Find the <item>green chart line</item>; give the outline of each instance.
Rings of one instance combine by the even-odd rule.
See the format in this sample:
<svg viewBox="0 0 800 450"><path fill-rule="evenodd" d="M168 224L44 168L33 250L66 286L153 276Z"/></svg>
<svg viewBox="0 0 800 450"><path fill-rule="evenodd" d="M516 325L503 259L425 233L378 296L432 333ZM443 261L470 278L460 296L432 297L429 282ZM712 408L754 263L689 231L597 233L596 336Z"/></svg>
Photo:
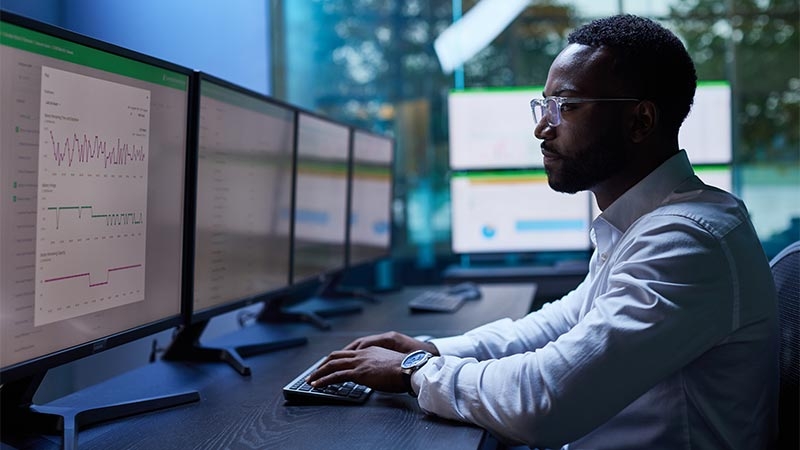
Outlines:
<svg viewBox="0 0 800 450"><path fill-rule="evenodd" d="M57 207L49 207L46 209L56 211L56 229L60 229L59 228L61 210L78 210L78 219L82 218L83 210L88 210L89 218L94 219L105 219L107 226L130 225L137 225L143 223L142 213L135 213L131 212L121 213L114 213L96 214L92 212L93 206L59 206Z"/></svg>

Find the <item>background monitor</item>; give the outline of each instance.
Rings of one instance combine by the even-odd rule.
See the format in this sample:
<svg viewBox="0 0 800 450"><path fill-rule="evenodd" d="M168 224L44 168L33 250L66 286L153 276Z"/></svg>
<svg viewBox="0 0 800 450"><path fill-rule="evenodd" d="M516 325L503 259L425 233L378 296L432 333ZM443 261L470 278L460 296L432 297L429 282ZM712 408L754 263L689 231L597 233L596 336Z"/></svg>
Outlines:
<svg viewBox="0 0 800 450"><path fill-rule="evenodd" d="M679 147L685 149L689 158L693 165L706 164L731 164L733 159L732 134L732 109L730 84L726 81L717 82L699 82L697 87L693 104L689 114L683 123L679 131Z"/></svg>
<svg viewBox="0 0 800 450"><path fill-rule="evenodd" d="M294 144L295 113L292 109L261 95L203 75L199 83L200 88L194 246L193 315L197 318L218 307L238 307L243 302L286 288L290 282L290 227L286 217L291 213L292 163Z"/></svg>
<svg viewBox="0 0 800 450"><path fill-rule="evenodd" d="M732 165L719 164L721 165L694 165L693 167L697 176L705 183L734 194Z"/></svg>
<svg viewBox="0 0 800 450"><path fill-rule="evenodd" d="M190 74L188 70L3 12L0 33L0 144L0 184L4 189L0 204L0 372L2 383L31 378L34 389L47 369L179 324L182 292L185 182ZM14 400L7 397L12 388L5 384L3 403Z"/></svg>
<svg viewBox="0 0 800 450"><path fill-rule="evenodd" d="M466 170L508 168L522 168L543 167L543 159L539 148L540 142L533 136L534 124L529 100L542 96L542 87L526 88L496 89L472 89L451 91L448 98L449 130L449 161L451 170Z"/></svg>
<svg viewBox="0 0 800 450"><path fill-rule="evenodd" d="M542 97L544 86L520 88L503 88L453 90L448 98L449 124L449 154L450 168L454 170L479 170L502 168L542 168L543 163L540 147L541 141L533 136L534 124L529 100ZM727 164L732 163L731 86L725 81L698 82L693 106L679 133L679 146L686 150L692 164Z"/></svg>
<svg viewBox="0 0 800 450"><path fill-rule="evenodd" d="M346 125L305 112L298 112L298 118L295 187L293 262L292 282L296 284L323 276L344 268L346 264L346 217L348 193L348 164L350 140L350 129Z"/></svg>
<svg viewBox="0 0 800 450"><path fill-rule="evenodd" d="M361 130L354 130L353 135L348 246L348 267L376 261L390 256L392 240L392 218L394 142L390 137L374 134Z"/></svg>
<svg viewBox="0 0 800 450"><path fill-rule="evenodd" d="M250 375L250 370L241 357L305 343L305 338L294 339L270 338L263 342L243 343L223 348L206 347L200 344L200 338L210 319L225 312L257 302L275 301L286 292L290 284L291 254L290 220L292 193L295 110L262 95L201 72L196 81L197 123L195 198L189 213L193 218L190 270L186 280L191 287L185 306L187 325L181 329L163 356L168 360L225 361L242 375Z"/></svg>
<svg viewBox="0 0 800 450"><path fill-rule="evenodd" d="M590 224L590 193L567 194L555 192L549 187L544 169L515 171L461 172L452 174L451 183L452 241L452 251L457 254L558 251L584 251L590 248L589 230Z"/></svg>

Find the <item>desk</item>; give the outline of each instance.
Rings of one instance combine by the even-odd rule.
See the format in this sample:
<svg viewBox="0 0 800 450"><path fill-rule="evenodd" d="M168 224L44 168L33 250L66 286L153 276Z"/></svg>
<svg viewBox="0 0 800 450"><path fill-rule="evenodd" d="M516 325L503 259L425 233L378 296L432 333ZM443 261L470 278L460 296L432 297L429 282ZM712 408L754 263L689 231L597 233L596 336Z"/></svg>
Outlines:
<svg viewBox="0 0 800 450"><path fill-rule="evenodd" d="M366 404L354 406L326 405L288 405L283 398L280 388L324 354L342 347L363 334L394 330L415 334L443 336L460 333L488 321L504 317L521 318L529 309L536 290L534 284L493 284L482 286L483 299L468 302L454 314L410 313L406 301L424 287L418 287L380 296L381 302L374 304L366 303L362 314L330 318L332 329L324 332L306 324L255 325L209 343L215 345L252 342L278 336L308 336L308 345L251 357L245 361L252 367L252 377L242 377L225 363L206 363L156 362L55 401L51 405L74 402L91 403L125 389L132 397L145 397L180 390L197 389L203 399L199 402L92 426L79 432L80 449L194 449L281 448L374 449L381 448L428 449L479 448L492 439L482 429L425 415L419 408L415 399L405 394L373 393ZM4 436L5 444L34 449L58 449L61 439L53 436Z"/></svg>

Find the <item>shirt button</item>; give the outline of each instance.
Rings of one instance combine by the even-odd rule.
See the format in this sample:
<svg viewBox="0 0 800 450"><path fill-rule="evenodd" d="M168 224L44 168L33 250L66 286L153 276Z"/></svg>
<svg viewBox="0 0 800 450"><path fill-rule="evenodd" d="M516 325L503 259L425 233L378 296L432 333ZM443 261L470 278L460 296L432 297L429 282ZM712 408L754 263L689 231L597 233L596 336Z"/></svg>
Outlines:
<svg viewBox="0 0 800 450"><path fill-rule="evenodd" d="M607 260L607 253L601 253L600 256L601 261L604 262Z"/></svg>

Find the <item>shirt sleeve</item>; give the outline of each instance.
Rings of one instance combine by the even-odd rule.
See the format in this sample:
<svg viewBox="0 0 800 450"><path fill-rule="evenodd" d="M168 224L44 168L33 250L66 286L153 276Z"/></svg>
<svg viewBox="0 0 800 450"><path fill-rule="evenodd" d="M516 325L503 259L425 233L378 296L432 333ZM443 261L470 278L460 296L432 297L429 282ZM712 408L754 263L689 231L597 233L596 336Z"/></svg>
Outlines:
<svg viewBox="0 0 800 450"><path fill-rule="evenodd" d="M519 320L501 319L479 327L458 336L434 339L430 340L437 348L441 355L446 355L475 358L479 360L494 359L540 348L557 338L575 325L578 320L580 308L586 296L588 277L572 291L557 301L546 304L540 309Z"/></svg>
<svg viewBox="0 0 800 450"><path fill-rule="evenodd" d="M413 375L421 409L442 417L478 424L510 443L555 447L578 438L600 425L664 378L679 369L725 337L731 328L731 300L734 296L729 259L715 238L689 219L674 217L654 218L631 239L620 241L614 261L608 261L607 285L580 319L556 303L547 314L532 314L516 322L500 321L470 332L461 340L440 340L437 345L444 356L433 359ZM580 296L585 285L572 294ZM568 306L577 300L566 298Z"/></svg>

